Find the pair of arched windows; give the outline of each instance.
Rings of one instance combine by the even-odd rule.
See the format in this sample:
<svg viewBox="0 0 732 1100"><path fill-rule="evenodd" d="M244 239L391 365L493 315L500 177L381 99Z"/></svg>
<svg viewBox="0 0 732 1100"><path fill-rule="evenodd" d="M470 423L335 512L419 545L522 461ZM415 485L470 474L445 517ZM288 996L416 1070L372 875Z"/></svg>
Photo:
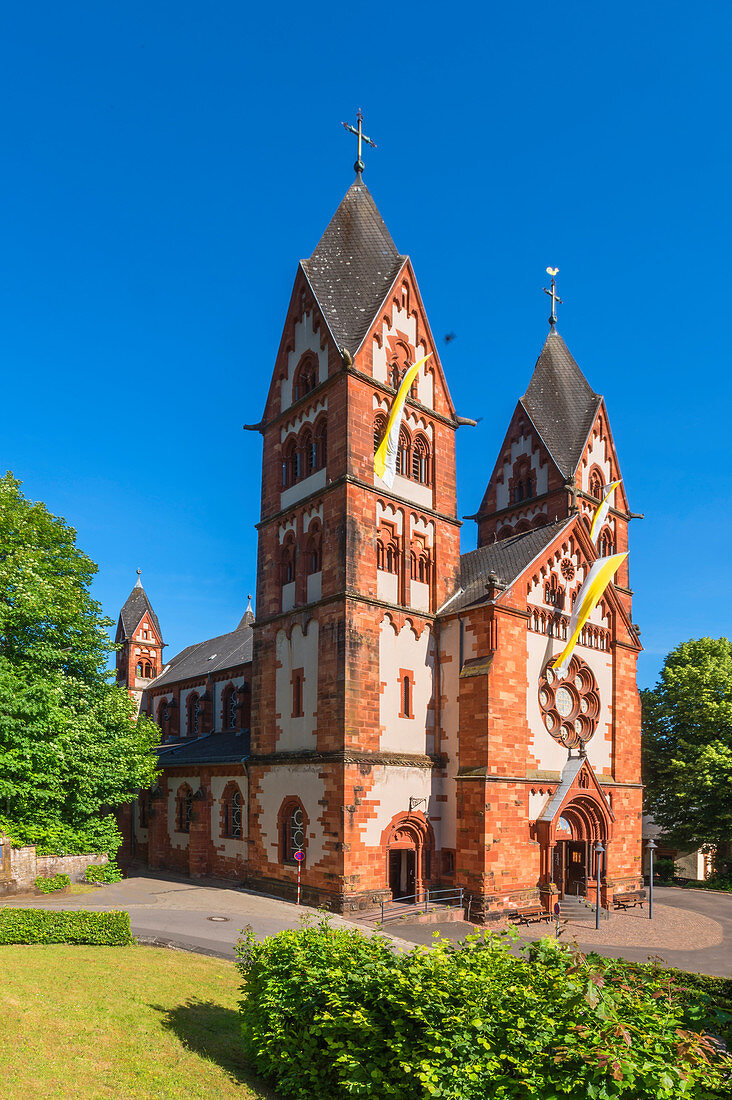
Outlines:
<svg viewBox="0 0 732 1100"><path fill-rule="evenodd" d="M402 427L400 431L396 462L396 471L402 476L421 484L427 485L431 484L431 454L429 444L425 436L420 433L415 433L413 437L406 428ZM385 415L379 414L374 421L374 453L376 453L384 435L387 421Z"/></svg>
<svg viewBox="0 0 732 1100"><path fill-rule="evenodd" d="M313 521L310 525L304 543L304 552L302 558L306 577L322 571L322 530L318 521ZM290 531L286 535L281 548L280 565L280 582L283 586L295 581L297 573L297 543L294 532Z"/></svg>
<svg viewBox="0 0 732 1100"><path fill-rule="evenodd" d="M603 478L599 471L595 469L591 471L589 479L589 492L596 500L601 500L603 495L603 487L604 483Z"/></svg>
<svg viewBox="0 0 732 1100"><path fill-rule="evenodd" d="M512 480L510 496L511 498L511 503L518 503L532 498L535 494L535 479L529 461L525 459L518 462L515 468Z"/></svg>
<svg viewBox="0 0 732 1100"><path fill-rule="evenodd" d="M411 570L411 579L425 584L429 584L431 580L431 560L429 550L425 548L421 548L411 552L410 558Z"/></svg>
<svg viewBox="0 0 732 1100"><path fill-rule="evenodd" d="M395 574L399 572L400 550L397 542L394 537L389 537L385 540L382 536L378 536L376 548L377 554L377 569L387 572Z"/></svg>
<svg viewBox="0 0 732 1100"><path fill-rule="evenodd" d="M598 543L598 549L600 556L604 557L612 555L615 552L613 536L611 532L608 528L604 528L601 533Z"/></svg>
<svg viewBox="0 0 732 1100"><path fill-rule="evenodd" d="M282 451L282 488L285 489L310 476L318 470L327 467L327 423L325 417L321 417L314 428L308 424L301 431L298 437L291 437L284 443Z"/></svg>
<svg viewBox="0 0 732 1100"><path fill-rule="evenodd" d="M144 660L137 663L136 670L136 677L141 678L150 679L154 677L154 665L148 660Z"/></svg>

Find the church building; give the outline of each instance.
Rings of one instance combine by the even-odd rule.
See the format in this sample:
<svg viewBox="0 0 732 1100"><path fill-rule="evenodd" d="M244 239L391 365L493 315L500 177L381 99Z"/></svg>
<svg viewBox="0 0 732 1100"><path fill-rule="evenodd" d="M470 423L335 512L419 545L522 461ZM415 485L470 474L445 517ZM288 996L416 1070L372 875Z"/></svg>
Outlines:
<svg viewBox="0 0 732 1100"><path fill-rule="evenodd" d="M298 266L261 422L253 427L264 443L255 607L228 634L193 645L166 663L160 625L139 579L120 615L118 676L161 727L160 779L123 814L123 859L200 876L225 876L258 890L294 898L299 862L304 901L348 913L441 887L465 888L472 920L493 920L518 903L550 906L566 892L594 895L597 841L601 842L602 903L641 884L640 706L635 677L640 635L632 620L627 559L585 626L563 679L550 666L564 646L574 598L597 555L627 550L630 512L622 482L596 544L589 533L604 487L622 476L603 399L594 392L557 330L553 298L550 331L513 414L477 512L478 548L461 555L456 490L455 432L469 422L456 413L409 257L399 253L362 178L360 157L356 176L311 256ZM374 457L405 370L429 353L406 400L392 486L375 474Z"/></svg>

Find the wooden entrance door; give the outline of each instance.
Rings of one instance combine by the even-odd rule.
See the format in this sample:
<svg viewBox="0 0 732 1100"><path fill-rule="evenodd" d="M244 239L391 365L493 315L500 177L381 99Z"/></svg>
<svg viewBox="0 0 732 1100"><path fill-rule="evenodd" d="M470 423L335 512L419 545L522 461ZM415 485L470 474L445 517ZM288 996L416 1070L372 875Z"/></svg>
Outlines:
<svg viewBox="0 0 732 1100"><path fill-rule="evenodd" d="M586 891L586 845L584 841L567 841L565 876L565 892L571 895L584 895Z"/></svg>
<svg viewBox="0 0 732 1100"><path fill-rule="evenodd" d="M414 895L416 878L416 850L402 848L400 849L390 849L389 854L389 886L393 898L402 898Z"/></svg>

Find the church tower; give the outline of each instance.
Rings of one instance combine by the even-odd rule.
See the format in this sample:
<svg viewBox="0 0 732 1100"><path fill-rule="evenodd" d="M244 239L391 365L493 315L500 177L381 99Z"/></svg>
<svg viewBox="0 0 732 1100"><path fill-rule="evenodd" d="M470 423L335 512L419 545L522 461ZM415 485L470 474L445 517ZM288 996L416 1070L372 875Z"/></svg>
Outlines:
<svg viewBox="0 0 732 1100"><path fill-rule="evenodd" d="M287 890L295 880L299 853L306 897L348 912L421 887L439 873L440 821L446 776L441 750L435 626L437 611L455 590L459 573L459 522L456 515L455 432L458 424L410 260L399 253L362 178L360 155L356 176L311 256L299 263L262 422L263 465L254 650L250 788L250 883L265 890ZM389 489L374 472L374 455L399 384L409 366L429 353L405 404L395 484Z"/></svg>
<svg viewBox="0 0 732 1100"><path fill-rule="evenodd" d="M150 682L162 672L162 652L164 645L159 622L141 582L141 571L138 569L138 578L120 613L115 640L121 647L116 656L117 682L126 687L139 708L143 692Z"/></svg>

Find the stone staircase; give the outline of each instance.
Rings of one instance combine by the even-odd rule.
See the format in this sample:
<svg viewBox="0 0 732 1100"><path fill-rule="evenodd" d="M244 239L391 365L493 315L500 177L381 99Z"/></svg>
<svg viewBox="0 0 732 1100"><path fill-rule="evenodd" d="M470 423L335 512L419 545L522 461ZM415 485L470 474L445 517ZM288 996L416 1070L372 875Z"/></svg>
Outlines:
<svg viewBox="0 0 732 1100"><path fill-rule="evenodd" d="M560 903L560 918L569 920L573 922L595 924L595 907L583 897L566 895ZM600 908L600 920L608 920L610 915L608 911Z"/></svg>

